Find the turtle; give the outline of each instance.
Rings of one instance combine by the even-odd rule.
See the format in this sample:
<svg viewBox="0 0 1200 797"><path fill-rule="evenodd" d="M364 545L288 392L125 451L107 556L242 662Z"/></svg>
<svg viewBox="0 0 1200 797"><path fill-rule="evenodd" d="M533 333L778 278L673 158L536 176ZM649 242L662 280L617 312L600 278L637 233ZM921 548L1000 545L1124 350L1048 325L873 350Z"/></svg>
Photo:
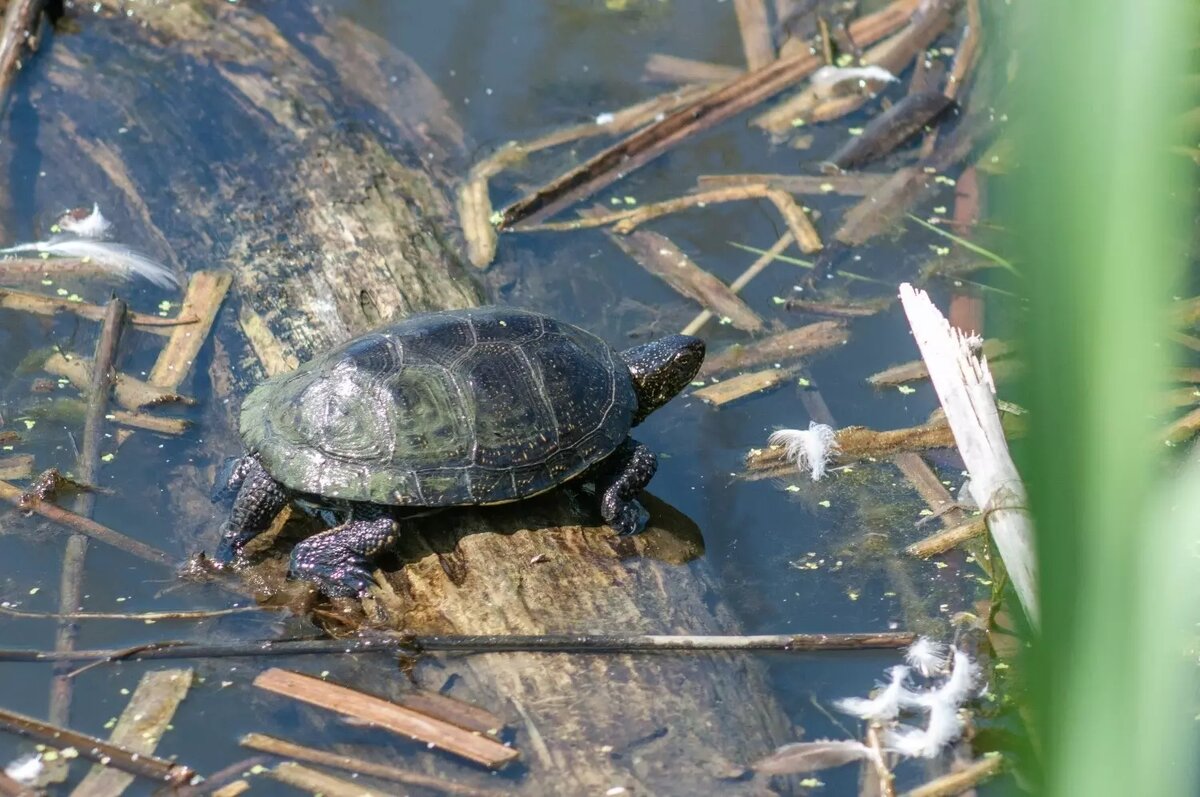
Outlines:
<svg viewBox="0 0 1200 797"><path fill-rule="evenodd" d="M705 342L693 336L672 335L618 352L592 333L544 314L500 305L414 315L354 338L284 374L261 383L243 400L239 425L246 452L233 466L226 488L236 494L212 559L219 567L238 563L245 545L264 531L288 502L299 500L340 513L346 520L295 545L288 572L333 597L363 596L371 584L371 561L398 539L402 522L435 507L500 504L525 499L572 481L593 484L603 520L620 536L642 531L649 516L636 499L658 469L654 452L630 437L630 431L692 382L704 359Z"/></svg>

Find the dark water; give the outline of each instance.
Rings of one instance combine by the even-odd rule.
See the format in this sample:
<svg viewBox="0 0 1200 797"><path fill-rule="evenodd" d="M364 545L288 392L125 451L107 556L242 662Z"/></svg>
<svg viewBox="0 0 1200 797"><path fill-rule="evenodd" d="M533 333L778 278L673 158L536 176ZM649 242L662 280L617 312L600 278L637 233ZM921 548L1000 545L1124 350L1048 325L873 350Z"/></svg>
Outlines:
<svg viewBox="0 0 1200 797"><path fill-rule="evenodd" d="M748 633L837 632L897 629L933 618L948 638L950 616L989 596L977 569L955 553L940 565L908 561L895 552L928 531L913 527L924 506L892 465L864 463L815 485L798 476L794 492L778 481L739 482L743 455L776 428L808 426L802 391L818 388L838 424L896 428L922 422L937 403L927 383L910 393L873 390L864 380L871 372L918 356L897 305L874 317L854 320L850 344L812 360L807 373L811 389L795 384L717 410L685 396L657 413L638 436L662 454L652 493L691 517L703 531L706 561ZM617 110L662 90L640 79L646 56L654 51L740 65L741 49L732 3L713 0L631 0L625 5L593 1L396 3L347 0L333 7L381 34L417 60L446 95L480 156L502 144ZM618 347L684 326L699 308L641 270L597 232L506 236L488 284L496 299L561 315L597 332ZM600 194L599 202L630 196L645 204L692 188L696 175L727 172L814 172L812 165L840 145L846 126L861 126L870 113L862 112L817 133L810 151L773 146L741 119L721 125ZM139 433L102 470L101 484L116 493L98 498L96 519L142 539L171 541L168 474L177 463L212 464L232 452L211 450L199 432L174 441ZM9 453L34 453L39 467L71 467L80 424L47 419L25 429L34 373L17 373L28 353L56 346L90 352L96 326L65 316L49 321L0 309L0 357L6 425L29 438ZM248 729L285 734L294 717L284 708L269 716L245 714L246 677L220 663L198 662L204 680L182 706L159 749L209 773L245 756L235 739ZM839 696L864 694L899 654L764 655L781 703L806 739L857 734L856 722L832 714L828 703ZM654 224L712 274L731 282L756 256L730 246L734 241L766 249L782 234L780 219L765 202L695 210ZM228 605L219 592L195 588L173 590L170 578L95 544L88 554L85 608L96 611L148 611ZM55 611L63 535L3 510L0 516L0 598L27 611ZM147 665L93 668L76 679L73 722L95 732L120 711ZM863 248L849 269L891 282L913 277L937 239L915 229ZM769 323L791 328L814 320L781 307L807 272L778 262L748 286L742 296ZM0 665L0 707L41 716L46 709L50 670L43 665ZM85 622L78 646L131 646L150 639L188 637L187 625ZM41 163L32 149L16 157L11 175L17 196L32 197L39 212L73 201L39 193L39 174L64 165ZM537 156L526 177L496 180L492 197L499 206L519 194L519 182L549 178L577 156L557 150ZM0 639L5 647L53 647L53 622L0 618ZM272 615L244 615L220 621L222 637L269 637L291 628ZM123 344L123 369L136 375L152 365L159 342L138 334ZM19 89L9 131L17 142L41 122ZM849 767L818 773L827 794L853 793L858 770ZM703 332L713 352L748 336L714 321ZM807 197L810 207L835 219L852 199ZM128 293L136 309L151 311L166 295L142 288ZM28 749L28 745L0 733L0 763ZM925 779L926 767L907 763L897 773L904 788ZM956 463L943 463L942 477L956 489L961 479ZM893 289L874 285L850 289L860 296L892 295ZM25 209L21 237L34 234L35 211ZM253 793L291 793L282 787L257 780ZM206 379L196 379L195 394L207 401ZM944 306L948 285L930 286ZM192 551L176 545L166 549L181 558ZM597 144L584 141L577 151L589 154Z"/></svg>

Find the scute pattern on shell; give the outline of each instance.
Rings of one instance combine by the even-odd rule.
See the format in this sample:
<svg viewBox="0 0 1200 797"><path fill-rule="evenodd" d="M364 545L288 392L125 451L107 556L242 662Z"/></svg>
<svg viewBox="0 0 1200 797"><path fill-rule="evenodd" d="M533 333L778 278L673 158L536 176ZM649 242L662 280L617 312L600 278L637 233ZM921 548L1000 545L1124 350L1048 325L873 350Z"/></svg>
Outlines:
<svg viewBox="0 0 1200 797"><path fill-rule="evenodd" d="M258 452L267 470L290 489L335 498L386 504L434 506L495 503L527 497L568 480L616 449L627 437L636 408L636 397L627 366L607 344L584 330L539 314L507 308L482 308L421 315L356 338L286 374L263 383L243 403L240 432L249 450Z"/></svg>

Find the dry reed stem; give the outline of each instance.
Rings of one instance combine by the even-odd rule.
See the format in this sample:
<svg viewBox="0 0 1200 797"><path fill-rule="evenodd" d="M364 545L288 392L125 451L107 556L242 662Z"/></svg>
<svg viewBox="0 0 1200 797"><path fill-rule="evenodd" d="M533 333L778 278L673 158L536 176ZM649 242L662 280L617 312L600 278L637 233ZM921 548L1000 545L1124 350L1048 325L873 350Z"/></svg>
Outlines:
<svg viewBox="0 0 1200 797"><path fill-rule="evenodd" d="M734 7L748 68L752 70L761 68L774 61L776 56L769 24L766 6L764 0L734 0Z"/></svg>
<svg viewBox="0 0 1200 797"><path fill-rule="evenodd" d="M775 244L761 255L741 274L728 286L729 291L735 295L768 266L794 242L794 236L789 232L780 237ZM710 310L704 309L683 328L681 334L694 335L716 315Z"/></svg>
<svg viewBox="0 0 1200 797"><path fill-rule="evenodd" d="M762 174L701 175L697 179L697 189L703 191L729 187L751 185L764 185L793 194L864 196L873 193L885 182L889 175L860 172L837 175L812 176L808 175Z"/></svg>
<svg viewBox="0 0 1200 797"><path fill-rule="evenodd" d="M191 276L179 313L180 317L195 318L196 324L185 327L176 327L151 370L148 380L149 385L175 392L183 382L210 333L217 314L232 282L232 273L220 271L199 271Z"/></svg>
<svg viewBox="0 0 1200 797"><path fill-rule="evenodd" d="M43 316L53 316L66 312L91 321L102 321L106 311L105 306L63 298L5 288L0 288L0 308L17 310ZM129 312L126 319L128 324L142 331L162 336L169 336L180 327L195 324L199 319L182 312L174 318L167 318L141 313Z"/></svg>
<svg viewBox="0 0 1200 797"><path fill-rule="evenodd" d="M743 344L736 344L706 359L697 378L706 378L734 370L797 359L814 353L845 344L850 336L848 325L844 322L831 320L818 322L779 333Z"/></svg>
<svg viewBox="0 0 1200 797"><path fill-rule="evenodd" d="M152 754L169 726L180 703L184 700L192 683L193 672L190 668L150 671L143 675L111 733L108 741L138 755ZM86 775L71 793L71 797L107 797L120 794L133 783L134 775L97 764Z"/></svg>
<svg viewBox="0 0 1200 797"><path fill-rule="evenodd" d="M910 555L920 558L928 558L942 554L960 545L965 542L983 535L987 532L986 522L982 516L976 516L963 523L949 527L928 536L906 547L905 552Z"/></svg>
<svg viewBox="0 0 1200 797"><path fill-rule="evenodd" d="M134 411L146 406L155 406L169 403L196 404L194 399L154 385L123 373L115 373L113 392L117 403L129 410ZM77 389L86 390L90 382L93 369L91 360L80 357L69 357L61 353L55 353L48 358L42 366L51 375L66 377Z"/></svg>
<svg viewBox="0 0 1200 797"><path fill-rule="evenodd" d="M668 54L654 53L648 57L643 73L643 79L648 81L687 84L701 84L724 83L735 79L743 74L743 70L736 67L674 56Z"/></svg>
<svg viewBox="0 0 1200 797"><path fill-rule="evenodd" d="M904 797L951 797L970 791L975 786L999 773L1003 767L1004 758L998 753L988 755L972 763L960 771L948 773L905 793Z"/></svg>
<svg viewBox="0 0 1200 797"><path fill-rule="evenodd" d="M467 247L468 261L477 268L483 269L490 265L495 256L498 245L498 234L491 221L493 210L489 194L488 181L485 176L468 177L458 188L456 202L460 224Z"/></svg>
<svg viewBox="0 0 1200 797"><path fill-rule="evenodd" d="M519 757L519 752L496 741L377 697L295 672L274 668L262 673L253 680L256 686L283 696L309 703L424 742L493 769L500 768Z"/></svg>
<svg viewBox="0 0 1200 797"><path fill-rule="evenodd" d="M767 369L739 375L704 387L694 391L692 395L710 404L719 407L748 396L777 388L794 377L798 372L795 367L786 368L780 367Z"/></svg>

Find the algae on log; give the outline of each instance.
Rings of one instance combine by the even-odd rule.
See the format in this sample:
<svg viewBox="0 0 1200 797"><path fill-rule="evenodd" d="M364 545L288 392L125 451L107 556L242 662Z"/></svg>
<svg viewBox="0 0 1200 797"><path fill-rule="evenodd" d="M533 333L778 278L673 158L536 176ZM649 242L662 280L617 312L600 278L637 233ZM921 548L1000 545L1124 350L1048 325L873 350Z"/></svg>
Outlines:
<svg viewBox="0 0 1200 797"><path fill-rule="evenodd" d="M35 145L44 158L40 214L99 199L127 242L141 246L182 271L221 266L234 272L234 306L223 313L218 353L233 352L234 394L262 375L287 369L326 347L388 319L417 311L475 304L483 298L463 267L447 194L463 153L462 135L433 86L415 65L372 34L299 4L208 1L113 8L81 15L78 34L56 36L24 79L40 120ZM515 729L528 772L507 785L523 793L597 793L618 786L649 792L710 792L761 793L765 784L743 779L741 766L791 738L790 727L771 697L760 662L745 656L590 656L493 654L450 658L417 669L414 677L437 689L454 673L452 694L501 712ZM363 618L417 633L733 633L737 630L700 562L695 530L664 506L654 506L654 528L638 538L618 539L565 491L528 504L494 510L467 510L431 519L409 534ZM333 664L358 687L384 695L403 691L396 673L364 659ZM175 506L191 510L178 524L204 533L192 547L212 547L216 526L196 502L175 497ZM286 560L279 546L261 551L261 560L246 575L278 586ZM233 454L237 437L215 409L203 445ZM457 767L449 761L425 755L417 766ZM458 767L452 777L476 776Z"/></svg>

